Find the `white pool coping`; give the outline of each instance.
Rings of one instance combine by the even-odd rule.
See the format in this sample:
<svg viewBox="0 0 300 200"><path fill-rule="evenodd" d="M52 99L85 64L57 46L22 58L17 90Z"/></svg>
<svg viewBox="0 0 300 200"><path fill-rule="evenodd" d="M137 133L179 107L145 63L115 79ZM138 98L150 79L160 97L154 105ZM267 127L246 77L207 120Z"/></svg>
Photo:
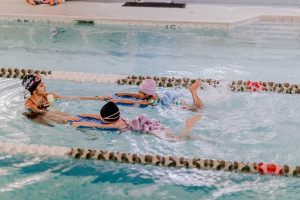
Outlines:
<svg viewBox="0 0 300 200"><path fill-rule="evenodd" d="M134 7L121 7L122 3L108 3L86 2L67 2L61 5L55 6L42 5L36 6L32 6L26 3L25 0L0 0L0 20L23 19L37 21L41 20L58 21L91 20L93 20L97 23L116 23L139 24L155 24L180 25L197 26L202 25L213 27L225 27L254 20L261 18L272 20L277 20L300 21L300 8L290 7L245 6L196 4L187 4L186 8L156 8Z"/></svg>

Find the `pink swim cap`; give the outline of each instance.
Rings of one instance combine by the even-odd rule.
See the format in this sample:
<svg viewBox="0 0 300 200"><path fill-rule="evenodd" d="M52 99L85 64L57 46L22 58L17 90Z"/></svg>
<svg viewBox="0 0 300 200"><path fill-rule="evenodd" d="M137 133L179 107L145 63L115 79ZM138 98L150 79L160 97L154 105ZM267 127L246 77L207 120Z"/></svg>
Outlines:
<svg viewBox="0 0 300 200"><path fill-rule="evenodd" d="M148 95L154 95L156 92L156 81L152 79L146 79L144 80L143 80L140 86L140 90L139 91L144 93Z"/></svg>

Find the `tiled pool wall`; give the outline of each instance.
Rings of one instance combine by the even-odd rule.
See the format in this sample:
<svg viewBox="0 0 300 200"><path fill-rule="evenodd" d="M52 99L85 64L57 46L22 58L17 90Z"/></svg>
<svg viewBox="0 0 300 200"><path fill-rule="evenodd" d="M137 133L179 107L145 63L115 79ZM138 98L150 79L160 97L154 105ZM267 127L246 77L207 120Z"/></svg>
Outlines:
<svg viewBox="0 0 300 200"><path fill-rule="evenodd" d="M69 25L78 25L89 26L100 25L104 28L109 27L116 25L120 28L137 30L141 29L144 30L148 30L171 31L185 31L198 30L209 33L227 34L229 30L235 29L237 27L245 26L253 24L260 22L276 24L287 24L300 31L300 16L272 16L264 15L239 21L232 23L222 22L218 23L210 22L179 22L157 21L151 21L125 20L114 19L105 20L101 19L83 18L78 18L50 17L45 16L41 17L30 17L26 16L22 17L18 16L13 17L9 16L0 16L0 22L4 23L37 24L46 24Z"/></svg>
<svg viewBox="0 0 300 200"><path fill-rule="evenodd" d="M191 29L207 31L211 31L212 30L221 33L223 32L226 33L231 24L229 23L222 23L200 22L202 23L196 22L195 23L189 22L178 22L156 21L145 21L123 20L112 20L92 19L88 18L88 19L71 18L39 17L40 18L34 17L0 17L0 22L6 23L10 23L30 24L34 23L35 24L48 24L71 25L81 25L86 26L101 25L102 27L109 26L113 26L117 24L118 28L123 27L126 29L132 29L136 30L140 29L147 30L174 31L178 32L179 31L184 31L187 29L191 30Z"/></svg>
<svg viewBox="0 0 300 200"><path fill-rule="evenodd" d="M28 16L20 17L16 16L14 17L0 16L0 22L8 22L31 23L49 23L70 24L74 24L91 25L95 24L104 25L121 25L141 27L145 28L146 27L154 27L172 30L172 29L189 28L211 28L226 29L232 26L245 23L251 23L255 21L266 21L276 23L300 23L300 16L276 16L262 15L264 16L254 17L249 19L243 20L233 23L219 22L221 23L215 22L179 22L157 21L149 21L127 20L111 19L107 20L103 19L81 18L75 18L51 17L47 16L41 17L26 17Z"/></svg>

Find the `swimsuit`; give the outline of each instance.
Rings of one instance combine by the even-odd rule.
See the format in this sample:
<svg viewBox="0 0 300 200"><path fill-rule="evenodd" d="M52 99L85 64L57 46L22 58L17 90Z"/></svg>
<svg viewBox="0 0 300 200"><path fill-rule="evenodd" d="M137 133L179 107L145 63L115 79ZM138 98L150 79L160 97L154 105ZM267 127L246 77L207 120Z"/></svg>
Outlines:
<svg viewBox="0 0 300 200"><path fill-rule="evenodd" d="M165 93L162 95L160 103L163 108L168 108L172 105L178 106L182 106L183 104L183 103L180 99L183 95L182 93L174 90L170 91L163 92Z"/></svg>
<svg viewBox="0 0 300 200"><path fill-rule="evenodd" d="M35 105L38 109L42 110L47 111L50 105L46 97L43 97L42 100L37 103L33 101L33 100L29 98L28 100L31 104Z"/></svg>
<svg viewBox="0 0 300 200"><path fill-rule="evenodd" d="M162 131L166 129L160 124L161 123L157 120L148 118L146 115L142 114L141 116L135 118L128 123L128 127L130 130L139 132L144 133L151 133L159 131Z"/></svg>
<svg viewBox="0 0 300 200"><path fill-rule="evenodd" d="M158 95L156 99L147 98L149 99L147 99L149 103L153 106L159 105L158 104L160 101L160 97L159 99Z"/></svg>

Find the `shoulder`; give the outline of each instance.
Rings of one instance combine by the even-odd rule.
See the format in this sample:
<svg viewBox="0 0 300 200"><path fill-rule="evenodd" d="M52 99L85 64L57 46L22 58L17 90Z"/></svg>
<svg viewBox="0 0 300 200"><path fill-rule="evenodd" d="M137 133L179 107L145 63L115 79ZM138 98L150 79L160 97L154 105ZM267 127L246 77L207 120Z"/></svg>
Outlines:
<svg viewBox="0 0 300 200"><path fill-rule="evenodd" d="M27 106L28 105L36 105L36 103L32 97L31 96L26 99L24 104Z"/></svg>
<svg viewBox="0 0 300 200"><path fill-rule="evenodd" d="M126 128L128 125L128 121L124 119L121 118L117 123L118 128L121 129Z"/></svg>

